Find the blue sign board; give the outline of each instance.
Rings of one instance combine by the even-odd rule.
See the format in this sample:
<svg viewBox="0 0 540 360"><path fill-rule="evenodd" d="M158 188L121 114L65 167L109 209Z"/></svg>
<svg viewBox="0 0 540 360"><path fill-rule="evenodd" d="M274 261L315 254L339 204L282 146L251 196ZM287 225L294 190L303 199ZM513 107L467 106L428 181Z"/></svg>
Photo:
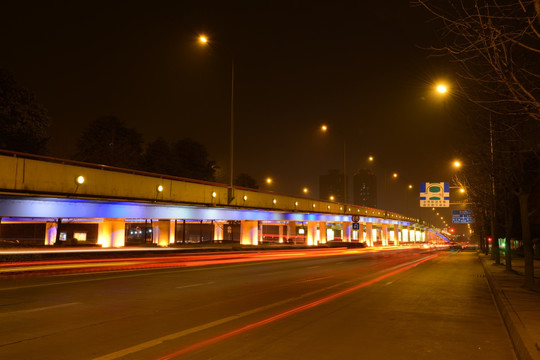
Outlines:
<svg viewBox="0 0 540 360"><path fill-rule="evenodd" d="M473 222L472 211L470 210L452 210L452 223L459 224L466 224L471 223Z"/></svg>
<svg viewBox="0 0 540 360"><path fill-rule="evenodd" d="M357 223L353 223L352 225L352 229L355 230L359 230L360 226L359 226L360 224L356 222Z"/></svg>

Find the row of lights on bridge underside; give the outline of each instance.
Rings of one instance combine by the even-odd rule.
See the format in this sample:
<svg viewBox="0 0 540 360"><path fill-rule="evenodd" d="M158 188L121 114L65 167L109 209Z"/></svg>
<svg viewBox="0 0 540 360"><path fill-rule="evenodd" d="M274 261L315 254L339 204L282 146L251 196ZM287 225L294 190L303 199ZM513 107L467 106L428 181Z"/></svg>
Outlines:
<svg viewBox="0 0 540 360"><path fill-rule="evenodd" d="M86 180L84 176L80 175L80 176L76 177L75 182L79 185L84 184ZM416 219L407 218L406 216L402 216L394 214L390 214L390 217L401 219L415 220ZM160 184L156 186L156 192L160 193L164 191L164 186ZM379 211L375 211L371 210L371 215L377 215L379 216L383 214ZM275 205L277 204L277 198L272 198L272 204ZM211 194L212 198L216 198L217 194L214 190ZM244 203L248 200L248 196L244 194L243 199ZM299 202L295 200L294 204L295 208L299 206ZM329 212L332 208L331 205L327 205L327 209ZM312 203L312 208L316 210L316 203ZM366 208L364 211L365 215L369 215L369 212ZM347 208L347 212L351 213L353 212L351 208ZM362 209L356 209L358 214L360 214ZM341 205L338 210L343 211L343 207Z"/></svg>

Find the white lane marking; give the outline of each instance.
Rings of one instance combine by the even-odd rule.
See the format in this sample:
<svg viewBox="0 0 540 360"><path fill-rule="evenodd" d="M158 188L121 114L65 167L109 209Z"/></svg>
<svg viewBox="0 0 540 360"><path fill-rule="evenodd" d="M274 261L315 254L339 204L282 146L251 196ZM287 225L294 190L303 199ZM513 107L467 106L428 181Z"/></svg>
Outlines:
<svg viewBox="0 0 540 360"><path fill-rule="evenodd" d="M356 282L359 280L357 278L339 283L304 294L297 297L287 299L274 303L257 308L241 313L227 317L208 323L174 333L138 344L134 346L95 358L92 360L112 360L159 345L166 341L173 340L207 329L235 320L266 310L311 296L315 295L322 292L330 290L334 288ZM408 266L410 264L418 262L432 257L434 256L430 256L407 263L395 266L392 269ZM383 271L377 272L385 274L392 272L385 268Z"/></svg>
<svg viewBox="0 0 540 360"><path fill-rule="evenodd" d="M181 286L177 286L176 289L179 289L188 288L200 286L214 284L214 282L207 282L205 283L200 283L192 284Z"/></svg>
<svg viewBox="0 0 540 360"><path fill-rule="evenodd" d="M309 282L314 281L330 278L330 276L325 276L327 277L321 277L309 279L298 282L299 283Z"/></svg>
<svg viewBox="0 0 540 360"><path fill-rule="evenodd" d="M78 302L74 302L72 303L68 303L55 305L44 307L29 309L14 311L2 313L0 313L0 317L15 315L25 313L29 313L48 310L65 307L81 304Z"/></svg>
<svg viewBox="0 0 540 360"><path fill-rule="evenodd" d="M311 296L315 295L321 292L327 291L331 289L352 281L348 281L344 283L337 284L292 298L290 298L260 307L227 317L208 323L174 333L158 338L127 348L99 357L92 359L95 360L112 360L120 358L129 354L141 351L158 345L166 341L173 340L204 330L235 320L266 310Z"/></svg>

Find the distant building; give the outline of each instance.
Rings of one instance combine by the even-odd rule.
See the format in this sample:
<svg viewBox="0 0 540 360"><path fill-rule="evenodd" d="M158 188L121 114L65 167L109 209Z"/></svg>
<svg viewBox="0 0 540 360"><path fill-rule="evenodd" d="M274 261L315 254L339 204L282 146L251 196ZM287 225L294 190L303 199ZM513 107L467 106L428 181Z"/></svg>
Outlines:
<svg viewBox="0 0 540 360"><path fill-rule="evenodd" d="M343 202L344 188L344 177L339 170L332 169L328 171L328 174L320 175L319 182L319 193L320 199L325 200L329 200L331 196L334 196L334 200L338 202Z"/></svg>
<svg viewBox="0 0 540 360"><path fill-rule="evenodd" d="M377 190L376 177L371 169L360 169L354 174L353 179L354 204L376 208L377 206Z"/></svg>

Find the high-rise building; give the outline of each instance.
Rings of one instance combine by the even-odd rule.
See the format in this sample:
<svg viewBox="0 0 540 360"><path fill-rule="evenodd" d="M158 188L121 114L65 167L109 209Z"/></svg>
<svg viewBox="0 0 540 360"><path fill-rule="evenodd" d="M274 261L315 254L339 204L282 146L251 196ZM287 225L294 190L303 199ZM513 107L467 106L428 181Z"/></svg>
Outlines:
<svg viewBox="0 0 540 360"><path fill-rule="evenodd" d="M344 175L340 171L335 169L328 170L328 174L320 175L319 182L319 193L320 199L325 200L329 200L332 195L335 201L339 202L343 202L344 194Z"/></svg>
<svg viewBox="0 0 540 360"><path fill-rule="evenodd" d="M376 208L377 206L377 188L376 177L371 169L360 169L354 174L353 179L354 204L359 205Z"/></svg>

